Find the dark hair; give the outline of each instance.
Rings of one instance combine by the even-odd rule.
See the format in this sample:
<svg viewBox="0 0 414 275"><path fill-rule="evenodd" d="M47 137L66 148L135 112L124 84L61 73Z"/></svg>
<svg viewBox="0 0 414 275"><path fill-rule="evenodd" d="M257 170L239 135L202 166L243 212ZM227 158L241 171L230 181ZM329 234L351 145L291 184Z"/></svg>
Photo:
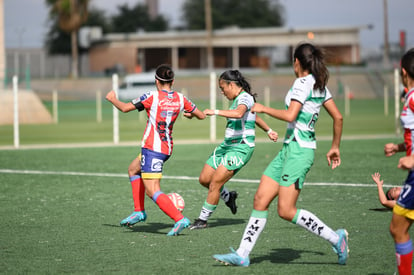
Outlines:
<svg viewBox="0 0 414 275"><path fill-rule="evenodd" d="M414 48L412 48L406 52L403 56L401 60L401 68L404 68L407 73L410 77L410 78L414 79Z"/></svg>
<svg viewBox="0 0 414 275"><path fill-rule="evenodd" d="M253 96L255 103L257 94L255 92L254 95L251 91L251 86L244 76L242 75L240 71L236 70L227 70L220 75L219 80L223 80L227 82L234 82L245 91L251 95Z"/></svg>
<svg viewBox="0 0 414 275"><path fill-rule="evenodd" d="M329 78L329 72L324 62L324 53L321 48L315 46L309 43L300 44L296 47L293 58L298 60L303 70L306 70L313 75L316 81L314 85L314 89L324 90Z"/></svg>
<svg viewBox="0 0 414 275"><path fill-rule="evenodd" d="M161 84L172 83L173 80L175 75L172 69L169 65L165 64L162 64L158 66L155 73L155 77Z"/></svg>
<svg viewBox="0 0 414 275"><path fill-rule="evenodd" d="M387 190L386 194L386 198L389 200L394 200L396 199L392 198L391 193L392 188L391 188Z"/></svg>

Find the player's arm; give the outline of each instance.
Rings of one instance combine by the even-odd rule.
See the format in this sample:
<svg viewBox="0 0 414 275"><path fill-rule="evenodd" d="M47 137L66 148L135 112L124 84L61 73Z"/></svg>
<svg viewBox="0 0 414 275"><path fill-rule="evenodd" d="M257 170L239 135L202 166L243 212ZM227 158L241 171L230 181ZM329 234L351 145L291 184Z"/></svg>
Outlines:
<svg viewBox="0 0 414 275"><path fill-rule="evenodd" d="M193 119L191 118L195 117L200 120L205 119L206 115L200 110L197 108L196 108L191 112L186 112L186 110L183 114L186 118Z"/></svg>
<svg viewBox="0 0 414 275"><path fill-rule="evenodd" d="M409 155L411 156L405 156L399 159L398 168L402 169L409 170L413 168L414 168L414 155Z"/></svg>
<svg viewBox="0 0 414 275"><path fill-rule="evenodd" d="M302 104L298 101L294 100L292 100L287 110L273 109L275 108L268 107L263 105L259 103L255 103L252 109L252 112L264 113L269 115L277 119L282 120L288 122L293 122L297 117L301 108L302 108Z"/></svg>
<svg viewBox="0 0 414 275"><path fill-rule="evenodd" d="M331 147L326 156L327 157L328 165L334 169L341 164L340 151L339 149L341 140L343 125L343 119L342 115L338 109L333 99L329 99L322 104L326 110L333 120L333 137Z"/></svg>
<svg viewBox="0 0 414 275"><path fill-rule="evenodd" d="M378 193L378 197L380 202L383 206L388 208L392 208L395 206L396 202L395 200L388 200L384 192L383 187L383 180L380 179L381 175L377 172L373 174L372 173L372 178L376 184L377 185Z"/></svg>
<svg viewBox="0 0 414 275"><path fill-rule="evenodd" d="M273 141L276 142L278 138L278 133L272 130L267 124L264 120L257 115L256 116L256 120L255 122L257 126L267 133L269 138Z"/></svg>
<svg viewBox="0 0 414 275"><path fill-rule="evenodd" d="M394 155L396 153L401 152L405 152L406 150L405 144L403 143L398 144L390 143L386 143L384 147L384 152L385 156L389 157L390 156Z"/></svg>
<svg viewBox="0 0 414 275"><path fill-rule="evenodd" d="M221 116L228 118L234 118L238 119L242 118L248 109L246 105L242 104L239 104L236 109L232 110L216 110L206 109L203 111L205 115L210 116L214 115Z"/></svg>
<svg viewBox="0 0 414 275"><path fill-rule="evenodd" d="M124 113L126 113L136 109L135 105L130 102L125 103L117 99L116 94L114 91L110 91L106 96L106 99L110 102L120 111Z"/></svg>

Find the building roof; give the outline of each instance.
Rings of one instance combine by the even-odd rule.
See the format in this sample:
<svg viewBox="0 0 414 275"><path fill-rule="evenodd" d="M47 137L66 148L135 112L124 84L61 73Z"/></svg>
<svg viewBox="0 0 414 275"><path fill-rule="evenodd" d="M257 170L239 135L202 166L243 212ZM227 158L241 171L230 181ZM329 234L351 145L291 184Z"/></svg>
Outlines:
<svg viewBox="0 0 414 275"><path fill-rule="evenodd" d="M274 27L264 28L242 28L234 27L212 31L211 42L213 47L230 47L234 46L257 47L277 46L284 45L293 46L302 41L310 41L321 46L326 45L359 45L359 33L361 29L368 28L368 26L353 26L349 27L302 28L278 28ZM134 44L142 48L189 47L205 47L208 37L206 31L202 30L200 31L177 31L155 32L119 33L110 33L92 41L92 45L109 44L122 46Z"/></svg>

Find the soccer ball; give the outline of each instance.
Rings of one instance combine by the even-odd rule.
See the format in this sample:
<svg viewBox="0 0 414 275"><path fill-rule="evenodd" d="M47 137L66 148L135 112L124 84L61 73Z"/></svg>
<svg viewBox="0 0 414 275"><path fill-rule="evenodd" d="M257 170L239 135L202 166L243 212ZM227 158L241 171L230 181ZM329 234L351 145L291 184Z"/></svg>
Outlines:
<svg viewBox="0 0 414 275"><path fill-rule="evenodd" d="M177 193L169 193L168 196L171 200L177 209L181 212L184 210L185 206L185 202L182 196Z"/></svg>

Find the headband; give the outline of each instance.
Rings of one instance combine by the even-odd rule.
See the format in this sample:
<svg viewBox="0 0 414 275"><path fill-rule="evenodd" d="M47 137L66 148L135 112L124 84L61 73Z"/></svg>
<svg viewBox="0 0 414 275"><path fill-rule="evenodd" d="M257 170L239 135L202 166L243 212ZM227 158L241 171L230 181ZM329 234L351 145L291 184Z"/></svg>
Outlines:
<svg viewBox="0 0 414 275"><path fill-rule="evenodd" d="M160 77L156 74L155 73L155 78L160 81L166 82L170 82L174 80L174 78L168 79L164 79Z"/></svg>

